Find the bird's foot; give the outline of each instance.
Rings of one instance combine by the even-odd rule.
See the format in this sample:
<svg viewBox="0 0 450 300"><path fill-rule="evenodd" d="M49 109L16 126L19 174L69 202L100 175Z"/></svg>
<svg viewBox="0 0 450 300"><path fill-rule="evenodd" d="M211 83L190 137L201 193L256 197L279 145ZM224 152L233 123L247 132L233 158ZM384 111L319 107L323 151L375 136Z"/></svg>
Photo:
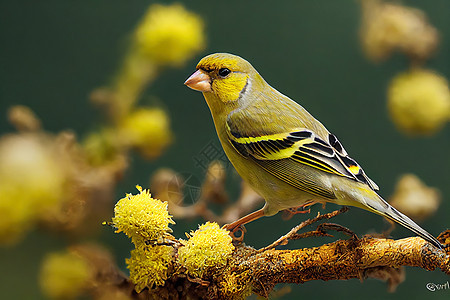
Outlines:
<svg viewBox="0 0 450 300"><path fill-rule="evenodd" d="M234 242L242 242L244 238L244 233L245 235L246 230L243 224L240 224L236 225L233 223L229 224L226 224L221 228L229 231L229 235L230 235ZM235 234L238 233L238 235Z"/></svg>
<svg viewBox="0 0 450 300"><path fill-rule="evenodd" d="M238 242L242 242L244 237L244 233L246 232L245 228L243 225L248 223L261 217L264 216L264 209L262 208L245 216L230 224L225 224L222 228L227 230L230 231L230 235L233 239L234 241ZM235 232L239 232L240 230L241 234L240 236L236 236Z"/></svg>
<svg viewBox="0 0 450 300"><path fill-rule="evenodd" d="M315 204L315 202L311 202L313 203L308 203L300 206L287 209L283 211L283 219L286 220L287 220L291 219L294 215L299 214L310 213L310 208L306 209L306 208L311 206Z"/></svg>

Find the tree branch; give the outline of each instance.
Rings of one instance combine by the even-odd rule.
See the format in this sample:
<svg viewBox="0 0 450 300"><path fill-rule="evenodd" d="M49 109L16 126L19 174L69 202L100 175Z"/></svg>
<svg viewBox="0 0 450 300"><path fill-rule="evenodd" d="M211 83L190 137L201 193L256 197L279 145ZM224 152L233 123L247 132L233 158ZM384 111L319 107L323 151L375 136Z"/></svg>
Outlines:
<svg viewBox="0 0 450 300"><path fill-rule="evenodd" d="M429 270L440 269L450 276L450 256L431 245L421 238L414 237L396 240L366 237L358 240L353 239L341 240L315 248L294 250L269 250L247 257L245 264L238 263L235 272L235 276L250 270L254 291L263 296L267 296L269 291L278 283L302 283L313 280L340 280L354 278L358 278L362 280L370 275L374 268L386 267L397 268L404 266L420 267Z"/></svg>
<svg viewBox="0 0 450 300"><path fill-rule="evenodd" d="M439 235L438 239L442 244L447 245L446 251L437 248L420 237L413 237L396 240L375 236L366 236L360 239L350 230L340 225L332 223L322 223L314 230L298 234L299 230L321 220L328 220L348 209L344 207L339 210L321 215L320 213L314 218L304 221L272 244L258 250L243 244L238 244L225 266L212 266L203 272L201 278L193 277L178 260L178 248L183 247L182 243L171 243L163 244L173 248L173 256L163 286L143 290L139 294L133 291L133 284L126 276L117 282L117 275L114 282L108 283L114 288L136 299L243 299L252 292L267 298L277 283L302 283L314 280L338 280L376 278L388 282L389 290L393 291L404 279L403 266L419 267L428 270L439 269L450 276L450 230L445 231ZM350 236L348 240L340 240L317 247L291 250L274 250L277 245L286 245L290 240L316 236L330 236L329 230L339 231Z"/></svg>
<svg viewBox="0 0 450 300"><path fill-rule="evenodd" d="M218 268L200 281L190 278L181 272L179 268L174 267L164 286L149 290L145 290L139 294L133 292L131 296L140 299L240 299L253 292L267 298L277 283L302 283L314 280L338 280L376 278L388 282L391 291L405 278L401 266L409 266L422 268L430 271L439 269L450 276L450 248L445 252L435 247L419 237L413 237L396 240L383 238L365 237L358 239L353 237L347 240L340 240L317 247L292 250L281 250L267 249L262 251L243 245L237 247L232 257L224 268ZM450 235L450 229L440 234L439 238L443 244Z"/></svg>

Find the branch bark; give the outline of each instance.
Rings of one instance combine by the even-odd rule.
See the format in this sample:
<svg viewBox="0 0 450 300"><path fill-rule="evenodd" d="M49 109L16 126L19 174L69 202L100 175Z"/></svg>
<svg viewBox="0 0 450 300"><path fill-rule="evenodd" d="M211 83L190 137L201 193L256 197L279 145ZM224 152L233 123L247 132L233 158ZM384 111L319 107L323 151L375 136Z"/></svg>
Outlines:
<svg viewBox="0 0 450 300"><path fill-rule="evenodd" d="M414 237L397 240L365 237L357 240L352 238L348 240L341 240L318 247L295 250L268 250L248 257L242 262L237 262L234 271L235 277L247 272L252 282L253 291L262 296L267 296L277 283L302 283L313 280L342 280L354 278L364 279L377 272L381 268L398 268L402 266L409 266L418 267L428 270L440 269L450 276L450 256L418 237Z"/></svg>
<svg viewBox="0 0 450 300"><path fill-rule="evenodd" d="M348 229L337 224L327 223L319 224L316 230L297 234L299 230L319 220L326 220L346 211L346 207L342 209L307 220L295 227L288 233L270 245L258 250L243 244L238 244L226 267L214 268L204 274L203 278L191 278L176 261L176 254L179 244L173 244L174 250L173 264L164 285L153 289L147 289L138 294L132 290L134 286L125 276L119 281L115 275L115 281L108 284L135 299L242 299L253 293L267 297L277 283L302 283L314 280L338 280L376 278L388 282L389 289L393 291L397 285L404 280L403 266L419 267L430 271L438 269L450 276L450 229L439 234L438 240L447 247L445 251L437 248L420 237L413 237L395 240L380 237L366 236L360 239ZM275 246L287 244L289 240L314 236L330 236L326 230L337 230L349 235L350 239L337 241L317 247L292 250L275 250Z"/></svg>
<svg viewBox="0 0 450 300"><path fill-rule="evenodd" d="M243 299L247 295L254 293L267 298L277 283L302 283L314 280L345 280L355 278L363 280L369 277L387 281L391 290L403 280L402 266L409 266L422 268L430 271L438 269L450 276L450 247L446 252L438 249L419 237L413 237L396 240L383 238L367 237L359 239L353 237L346 240L340 240L317 247L292 250L279 250L269 249L262 251L243 245L237 247L226 267L215 270L202 280L190 278L182 273L179 268L175 268L164 286L149 290L145 290L139 294L133 292L131 296L136 299ZM439 239L444 243L449 241L450 229L440 235ZM121 287L129 286L133 284L129 282Z"/></svg>

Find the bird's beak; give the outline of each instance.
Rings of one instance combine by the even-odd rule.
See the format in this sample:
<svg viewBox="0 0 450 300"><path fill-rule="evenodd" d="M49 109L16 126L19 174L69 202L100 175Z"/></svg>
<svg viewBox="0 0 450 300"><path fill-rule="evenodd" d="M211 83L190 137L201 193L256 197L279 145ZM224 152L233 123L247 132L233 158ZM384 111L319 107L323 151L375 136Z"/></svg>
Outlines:
<svg viewBox="0 0 450 300"><path fill-rule="evenodd" d="M210 76L206 74L201 70L198 70L192 74L184 83L187 86L192 89L203 92L210 92L211 90L211 80Z"/></svg>

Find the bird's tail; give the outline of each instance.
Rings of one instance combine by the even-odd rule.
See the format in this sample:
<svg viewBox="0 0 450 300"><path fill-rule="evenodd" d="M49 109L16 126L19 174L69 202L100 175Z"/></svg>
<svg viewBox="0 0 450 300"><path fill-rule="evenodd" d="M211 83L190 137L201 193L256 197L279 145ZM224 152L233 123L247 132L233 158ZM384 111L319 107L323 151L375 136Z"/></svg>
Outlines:
<svg viewBox="0 0 450 300"><path fill-rule="evenodd" d="M412 220L408 217L393 207L388 203L380 196L375 193L373 193L379 197L375 200L374 197L366 198L364 199L363 208L385 217L403 226L437 247L443 250L443 245L433 236L422 228Z"/></svg>

